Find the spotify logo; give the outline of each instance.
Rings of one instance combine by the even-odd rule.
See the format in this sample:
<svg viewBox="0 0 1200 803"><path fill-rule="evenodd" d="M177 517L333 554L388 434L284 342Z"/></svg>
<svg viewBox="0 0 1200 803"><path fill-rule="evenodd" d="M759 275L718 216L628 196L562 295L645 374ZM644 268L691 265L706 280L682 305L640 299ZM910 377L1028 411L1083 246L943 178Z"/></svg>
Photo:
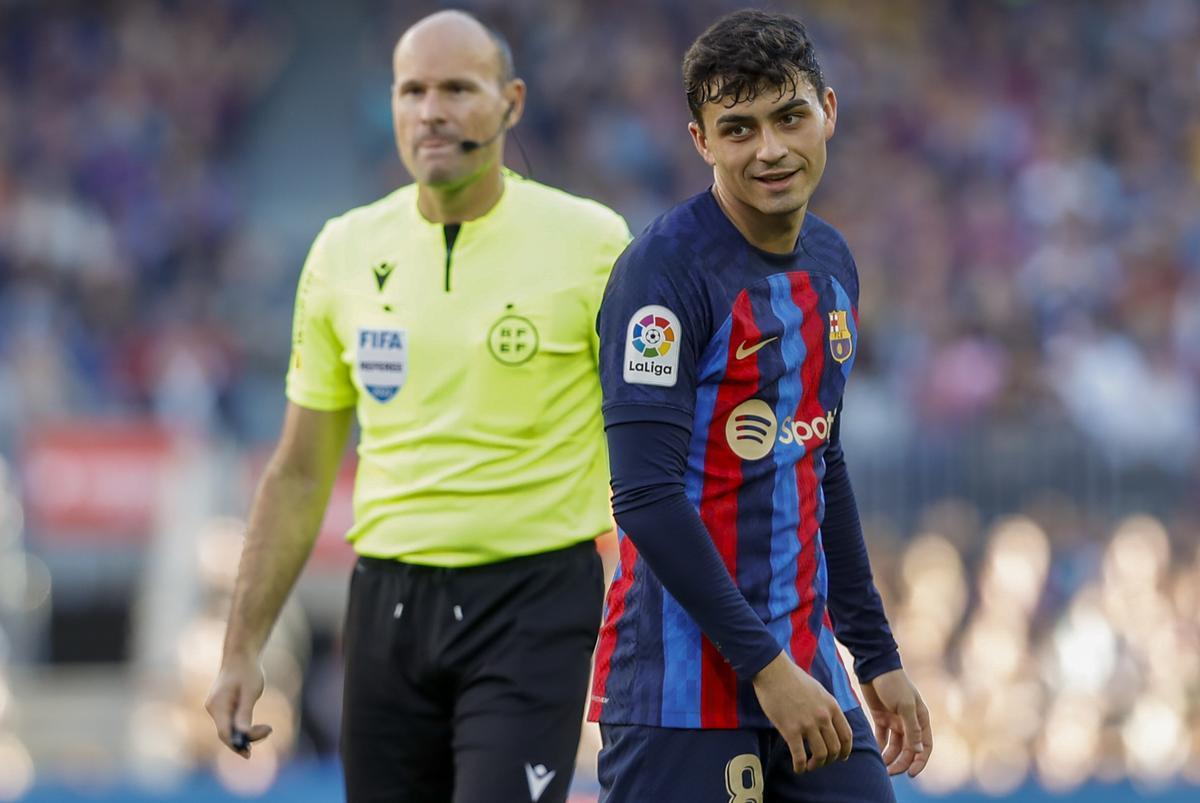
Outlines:
<svg viewBox="0 0 1200 803"><path fill-rule="evenodd" d="M766 403L758 399L750 399L736 407L727 420L725 430L727 441L733 452L740 458L751 461L758 460L768 455L773 447L777 431L777 419L771 407Z"/></svg>

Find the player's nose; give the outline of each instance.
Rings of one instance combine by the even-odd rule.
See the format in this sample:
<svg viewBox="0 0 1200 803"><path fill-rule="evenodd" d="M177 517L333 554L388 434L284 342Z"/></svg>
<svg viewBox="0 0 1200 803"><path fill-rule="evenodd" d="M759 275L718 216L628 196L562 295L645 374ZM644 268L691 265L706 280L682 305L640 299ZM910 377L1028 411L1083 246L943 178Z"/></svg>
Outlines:
<svg viewBox="0 0 1200 803"><path fill-rule="evenodd" d="M764 126L761 130L755 157L760 161L770 165L776 163L787 155L788 151L787 147L777 133L771 130L771 126Z"/></svg>

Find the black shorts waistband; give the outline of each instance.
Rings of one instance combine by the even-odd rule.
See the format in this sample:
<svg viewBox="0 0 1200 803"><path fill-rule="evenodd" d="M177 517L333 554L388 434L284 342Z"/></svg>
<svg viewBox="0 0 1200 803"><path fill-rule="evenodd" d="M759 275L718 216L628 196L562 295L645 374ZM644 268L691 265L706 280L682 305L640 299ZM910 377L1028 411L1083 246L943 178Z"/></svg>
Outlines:
<svg viewBox="0 0 1200 803"><path fill-rule="evenodd" d="M358 566L366 570L433 576L456 575L474 575L492 572L505 572L573 559L577 555L598 553L593 539L588 539L566 547L543 552L503 559L498 561L474 565L454 567L437 566L407 562L395 559L359 556L357 562Z"/></svg>

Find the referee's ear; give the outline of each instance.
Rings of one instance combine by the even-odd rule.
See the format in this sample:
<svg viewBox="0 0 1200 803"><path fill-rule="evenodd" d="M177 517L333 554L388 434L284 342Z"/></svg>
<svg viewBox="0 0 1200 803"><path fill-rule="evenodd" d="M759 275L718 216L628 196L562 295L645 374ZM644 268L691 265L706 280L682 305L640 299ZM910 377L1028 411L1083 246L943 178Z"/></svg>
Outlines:
<svg viewBox="0 0 1200 803"><path fill-rule="evenodd" d="M506 129L510 129L516 125L522 117L527 93L527 86L521 78L513 78L504 85L502 92L508 112L505 125Z"/></svg>

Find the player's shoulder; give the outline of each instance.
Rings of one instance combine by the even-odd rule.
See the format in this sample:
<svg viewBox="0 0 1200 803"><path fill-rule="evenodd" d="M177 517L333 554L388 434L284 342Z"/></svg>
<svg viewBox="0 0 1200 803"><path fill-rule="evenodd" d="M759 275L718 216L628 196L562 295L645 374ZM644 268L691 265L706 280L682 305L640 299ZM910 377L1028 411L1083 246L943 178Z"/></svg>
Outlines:
<svg viewBox="0 0 1200 803"><path fill-rule="evenodd" d="M848 243L840 231L831 224L813 213L807 212L801 233L803 247L814 259L834 266L853 265L853 260Z"/></svg>
<svg viewBox="0 0 1200 803"><path fill-rule="evenodd" d="M617 237L628 240L629 230L626 221L620 214L599 201L574 194L507 171L505 193L511 193L514 205L522 215L536 222L543 229L560 230L565 226L575 235L587 236L592 233L602 237Z"/></svg>
<svg viewBox="0 0 1200 803"><path fill-rule="evenodd" d="M604 298L610 305L623 306L651 303L699 308L705 305L704 278L707 272L703 269L709 238L693 207L693 198L669 209L650 222L631 242L614 266Z"/></svg>
<svg viewBox="0 0 1200 803"><path fill-rule="evenodd" d="M622 261L626 266L626 270L651 270L668 273L689 271L695 255L705 250L705 245L710 239L712 227L706 224L697 207L707 192L692 197L670 208L651 221L632 241Z"/></svg>
<svg viewBox="0 0 1200 803"><path fill-rule="evenodd" d="M840 281L857 304L859 285L857 267L845 237L831 224L809 211L806 216L801 235L802 246L806 253Z"/></svg>

